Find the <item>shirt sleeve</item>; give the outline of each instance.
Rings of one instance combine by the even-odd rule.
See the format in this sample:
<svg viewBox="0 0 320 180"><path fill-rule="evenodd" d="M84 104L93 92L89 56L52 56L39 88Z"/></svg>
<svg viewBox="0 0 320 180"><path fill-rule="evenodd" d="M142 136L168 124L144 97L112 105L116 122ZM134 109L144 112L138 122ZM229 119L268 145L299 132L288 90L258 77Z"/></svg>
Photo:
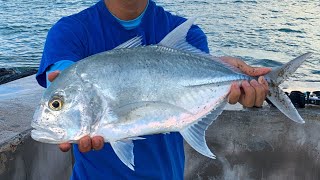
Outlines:
<svg viewBox="0 0 320 180"><path fill-rule="evenodd" d="M193 25L190 29L187 35L187 42L191 44L193 46L197 48L206 53L209 53L208 42L207 43L207 38L205 34L197 25Z"/></svg>
<svg viewBox="0 0 320 180"><path fill-rule="evenodd" d="M64 17L55 24L49 31L46 40L44 48L42 57L39 68L36 78L38 82L41 86L46 87L46 72L50 66L61 60L66 60L74 62L84 58L86 50L86 43L87 41L85 33L86 32L82 24L76 19L69 17Z"/></svg>

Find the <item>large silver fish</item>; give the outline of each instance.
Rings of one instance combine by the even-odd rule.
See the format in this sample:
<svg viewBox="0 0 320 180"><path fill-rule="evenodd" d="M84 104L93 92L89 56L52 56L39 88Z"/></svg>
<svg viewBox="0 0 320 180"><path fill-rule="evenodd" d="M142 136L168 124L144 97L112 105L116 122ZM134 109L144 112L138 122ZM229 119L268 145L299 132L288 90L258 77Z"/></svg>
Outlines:
<svg viewBox="0 0 320 180"><path fill-rule="evenodd" d="M211 158L216 158L206 145L205 132L208 127L221 113L227 101L227 97L232 83L256 78L245 75L216 58L204 53L188 44L185 39L188 31L195 19L189 19L171 32L158 45L146 46L141 46L141 39L137 37L121 45L115 49L83 59L62 72L45 92L40 103L40 107L36 110L32 124L32 138L41 142L57 144L67 142L75 143L82 137L88 135L92 136L99 135L103 137L105 141L110 143L120 160L130 168L134 170L133 140L143 140L141 136L146 135L173 132L179 132L190 145L201 154ZM266 76L271 90L267 98L291 119L300 123L304 122L285 93L277 86L296 70L305 59L309 57L312 53L307 53L274 70Z"/></svg>

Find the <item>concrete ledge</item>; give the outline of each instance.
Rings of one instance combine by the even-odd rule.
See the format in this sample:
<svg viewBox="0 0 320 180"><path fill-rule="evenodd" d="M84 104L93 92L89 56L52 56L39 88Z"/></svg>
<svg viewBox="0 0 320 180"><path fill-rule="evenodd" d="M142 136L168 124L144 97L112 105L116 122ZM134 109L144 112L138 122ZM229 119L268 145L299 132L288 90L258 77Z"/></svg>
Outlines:
<svg viewBox="0 0 320 180"><path fill-rule="evenodd" d="M24 78L1 85L0 86L0 102L1 106L0 111L0 145L15 137L23 132L31 129L31 122L35 108L38 104L42 94L43 90L40 86L36 84L35 78L33 75L28 77Z"/></svg>
<svg viewBox="0 0 320 180"><path fill-rule="evenodd" d="M320 178L320 108L309 106L308 108L299 110L300 114L305 120L306 124L298 124L290 120L274 108L265 108L252 111L224 111L220 117L213 123L206 133L206 137L209 148L214 151L217 156L216 160L209 159L196 152L187 145L185 145L186 157L186 170L185 179L247 179L289 179L287 180L302 179L315 180Z"/></svg>
<svg viewBox="0 0 320 180"><path fill-rule="evenodd" d="M15 144L17 141L10 144L9 148L3 149L0 152L0 179L7 180L23 180L27 179L36 180L65 180L69 179L72 170L72 166L71 153L62 153L56 145L52 145L40 143L33 141L30 136L30 132L25 137L24 134L18 135L25 138L17 143L19 144Z"/></svg>

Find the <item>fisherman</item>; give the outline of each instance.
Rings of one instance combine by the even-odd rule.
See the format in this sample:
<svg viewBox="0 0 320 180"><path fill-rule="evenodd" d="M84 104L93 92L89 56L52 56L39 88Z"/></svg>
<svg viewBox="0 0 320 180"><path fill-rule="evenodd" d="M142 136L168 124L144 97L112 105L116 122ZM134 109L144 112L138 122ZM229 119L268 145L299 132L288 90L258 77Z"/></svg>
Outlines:
<svg viewBox="0 0 320 180"><path fill-rule="evenodd" d="M112 49L124 42L136 36L142 36L144 45L158 44L166 35L176 27L185 21L185 18L174 15L166 11L151 0L101 0L96 4L89 8L79 13L60 19L50 30L47 37L39 70L36 77L41 86L46 87L57 77L59 73L73 63L91 55ZM104 143L103 138L98 136L91 138L87 136L80 139L78 144L74 144L74 152L75 162L71 179L174 179L183 179L184 171L184 158L183 139L179 133L171 133L166 135L162 134L146 136L146 140L134 142L135 165L135 171L131 170L120 161L108 143ZM242 61L238 59L230 57L221 57L221 59L238 68L245 73L251 76L260 76L257 82L255 79L249 82L243 81L241 85L234 83L231 88L229 96L229 103L232 104L239 102L246 107L261 106L265 98L268 91L268 87L267 83L262 76L270 71L270 68L254 68L249 66ZM187 40L190 44L207 53L209 52L206 36L200 28L194 25L188 32ZM65 152L70 150L72 144L66 143L59 145L61 151Z"/></svg>

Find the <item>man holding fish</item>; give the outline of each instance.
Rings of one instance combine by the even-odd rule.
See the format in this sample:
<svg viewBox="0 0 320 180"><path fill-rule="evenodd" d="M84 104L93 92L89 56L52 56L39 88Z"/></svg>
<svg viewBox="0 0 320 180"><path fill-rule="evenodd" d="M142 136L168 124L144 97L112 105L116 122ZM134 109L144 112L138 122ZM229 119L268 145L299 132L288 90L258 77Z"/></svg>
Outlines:
<svg viewBox="0 0 320 180"><path fill-rule="evenodd" d="M113 49L128 40L137 36L141 36L143 45L157 44L170 32L179 25L185 21L185 19L171 14L165 11L150 0L102 0L95 5L77 14L63 18L52 27L48 34L39 71L37 75L37 79L40 85L45 86L49 85L59 74L63 70L75 62L94 54ZM139 141L135 141L135 158L136 162L135 171L129 169L120 162L108 143L104 144L104 139L100 136L91 137L87 136L81 138L75 146L74 152L75 160L75 165L73 171L72 179L102 179L106 178L115 179L183 179L184 164L183 140L180 134L176 133L150 135L146 136L146 140ZM262 76L270 72L270 68L254 68L235 58L229 57L221 57L220 59L247 74L251 76L260 76L258 80L244 81L240 84L236 83L232 84L228 98L229 104L234 104L238 102L247 107L251 107L255 106L260 107L265 99L268 92L268 84ZM199 27L193 25L188 33L187 38L188 43L206 53L209 53L206 37ZM64 143L59 145L60 149L65 152L71 149L71 143Z"/></svg>

